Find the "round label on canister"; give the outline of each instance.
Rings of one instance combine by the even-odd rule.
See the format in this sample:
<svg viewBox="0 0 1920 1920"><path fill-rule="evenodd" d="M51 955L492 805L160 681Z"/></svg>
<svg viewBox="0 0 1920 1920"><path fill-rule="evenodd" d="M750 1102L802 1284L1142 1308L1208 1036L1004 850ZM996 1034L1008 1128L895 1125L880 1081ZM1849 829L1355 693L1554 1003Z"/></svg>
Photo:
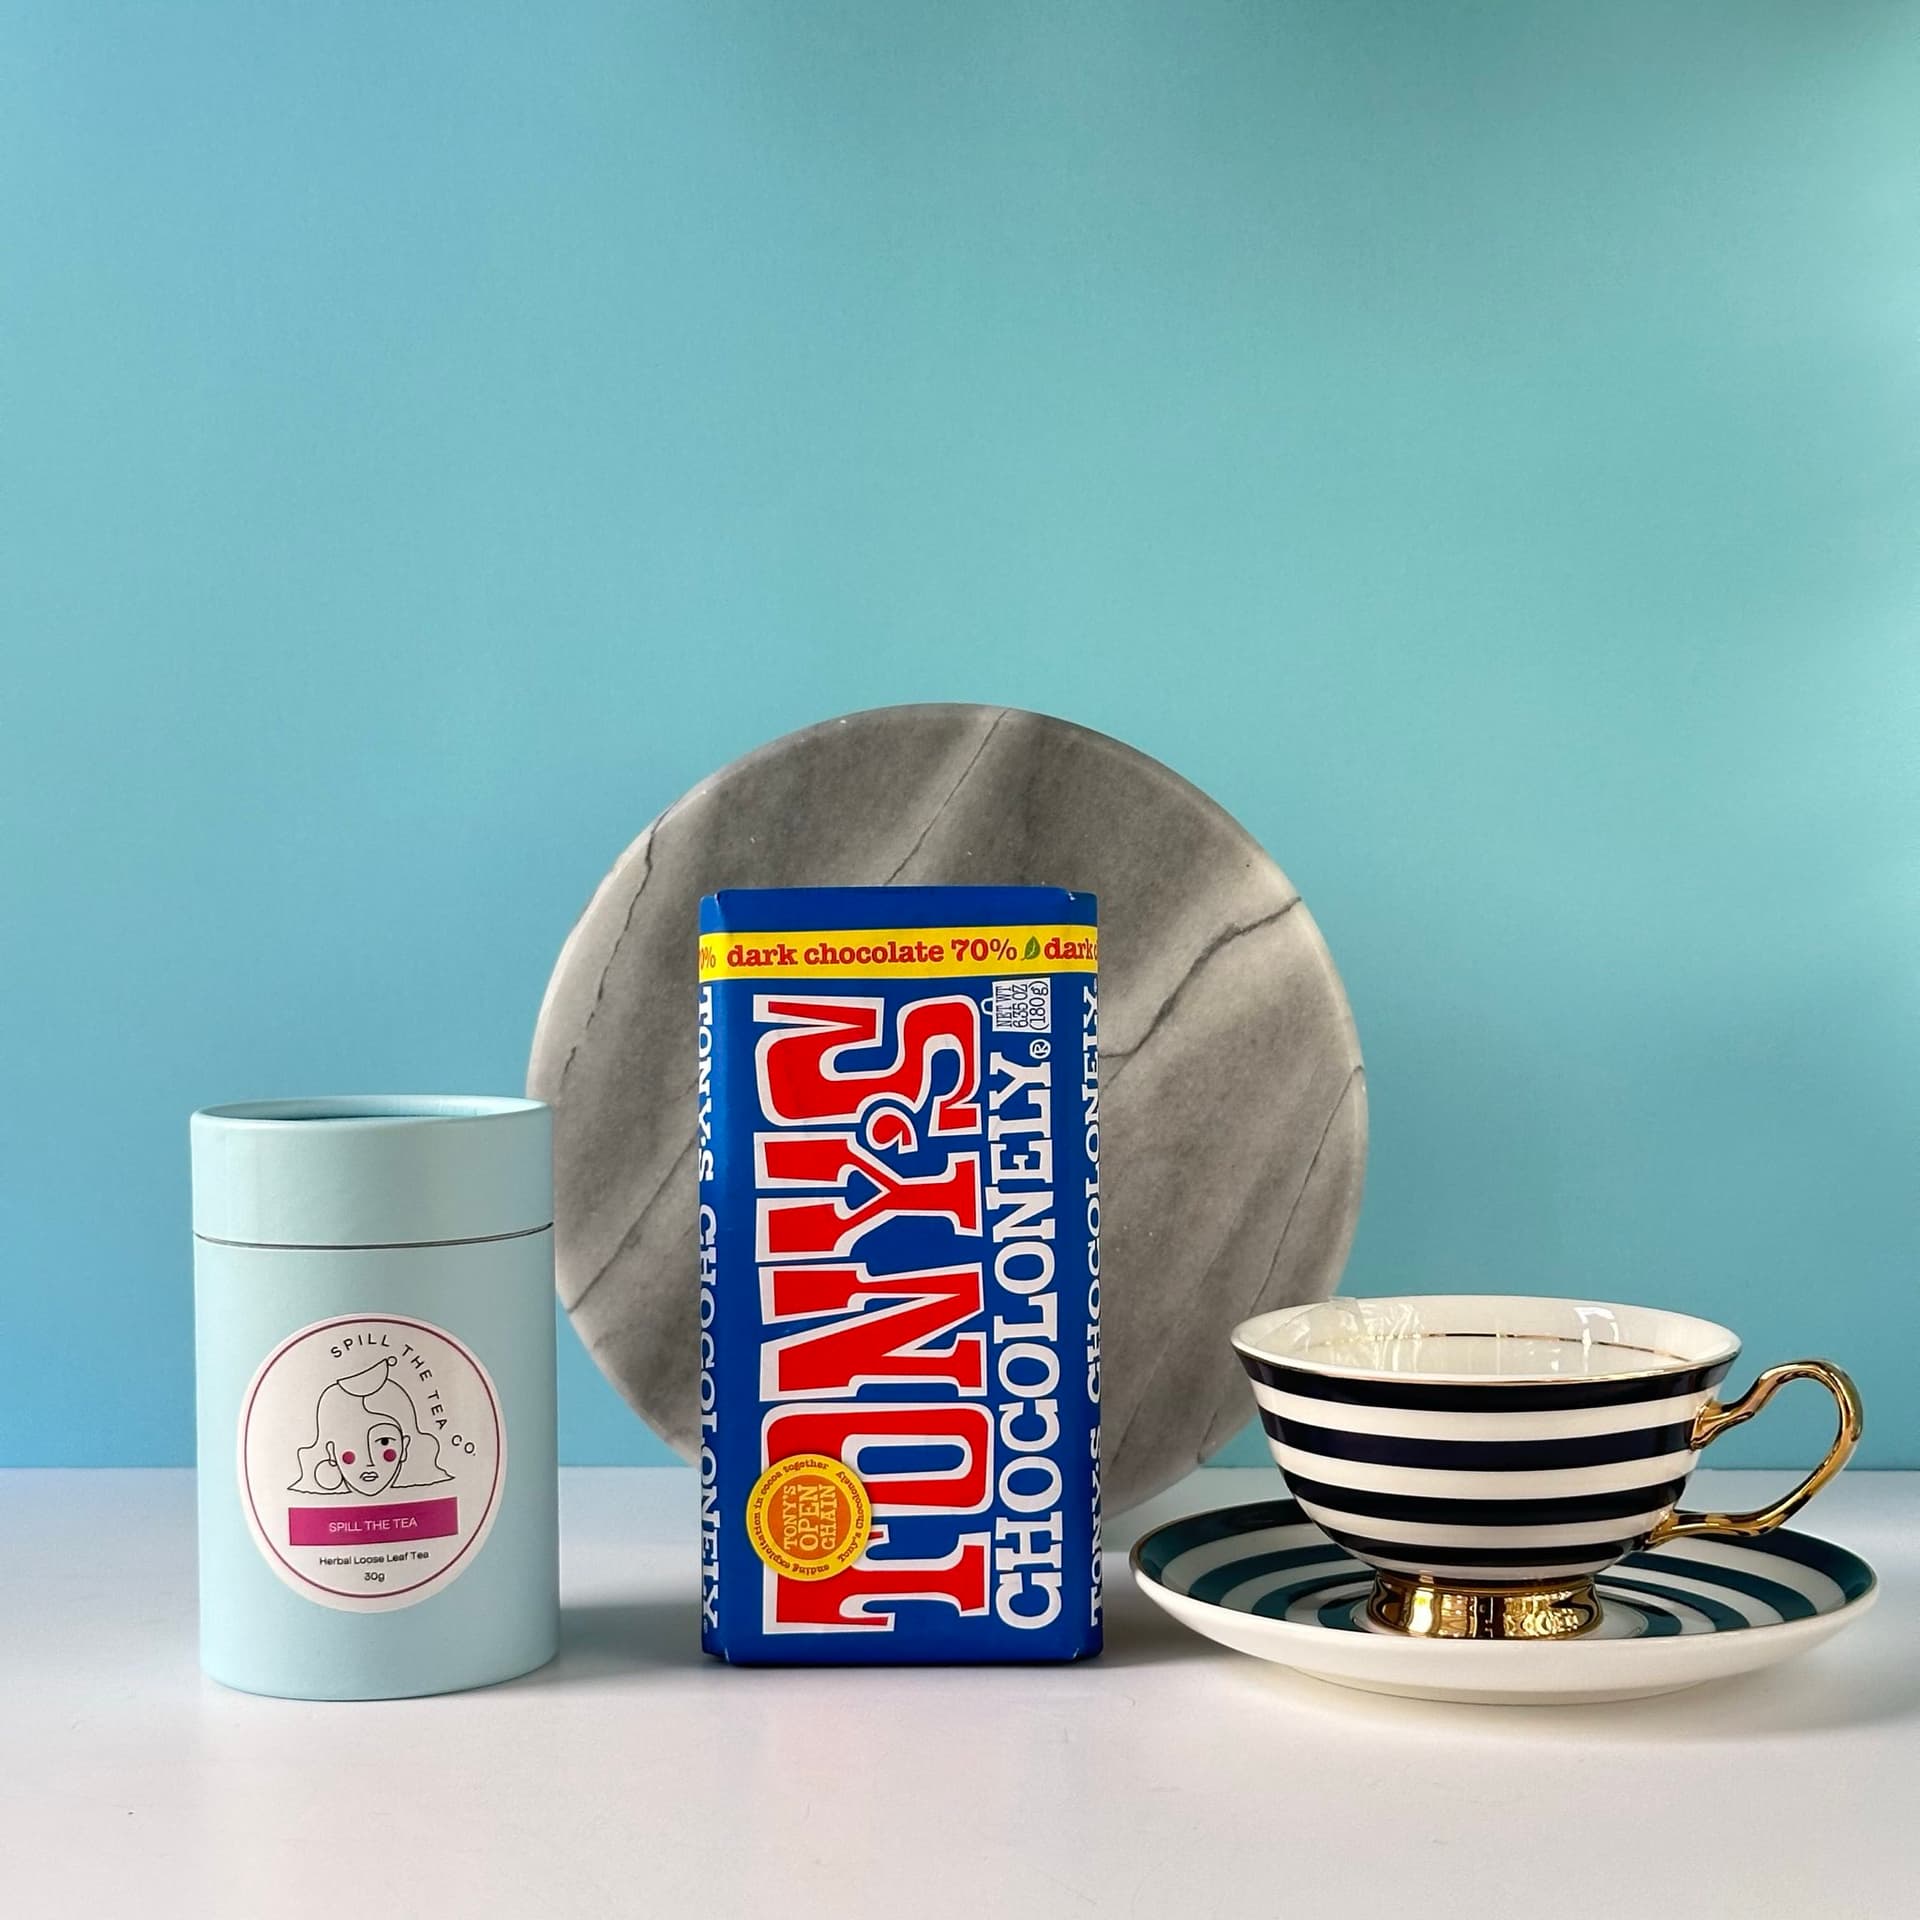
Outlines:
<svg viewBox="0 0 1920 1920"><path fill-rule="evenodd" d="M476 1357L446 1330L422 1321L370 1315L315 1322L289 1337L262 1362L242 1399L238 1439L239 1493L255 1542L282 1581L316 1603L345 1610L380 1611L412 1606L457 1579L482 1548L495 1516L506 1467L506 1434L494 1383Z"/></svg>

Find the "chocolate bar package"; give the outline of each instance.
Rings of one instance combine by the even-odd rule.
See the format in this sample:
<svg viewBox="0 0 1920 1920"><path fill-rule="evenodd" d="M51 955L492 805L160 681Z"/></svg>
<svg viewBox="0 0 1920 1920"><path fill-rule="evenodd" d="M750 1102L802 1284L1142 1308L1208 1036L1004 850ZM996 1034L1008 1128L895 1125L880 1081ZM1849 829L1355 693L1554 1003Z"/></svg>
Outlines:
<svg viewBox="0 0 1920 1920"><path fill-rule="evenodd" d="M1095 898L1051 887L954 887L729 890L705 898L700 915L698 1099L703 1647L734 1663L842 1663L1069 1660L1101 1648L1098 993Z"/></svg>

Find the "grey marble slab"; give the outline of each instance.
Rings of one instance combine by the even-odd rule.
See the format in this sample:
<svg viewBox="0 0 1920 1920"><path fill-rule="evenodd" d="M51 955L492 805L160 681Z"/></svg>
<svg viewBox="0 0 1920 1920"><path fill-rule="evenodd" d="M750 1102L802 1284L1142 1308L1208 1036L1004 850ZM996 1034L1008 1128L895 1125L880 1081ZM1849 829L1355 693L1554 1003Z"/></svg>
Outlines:
<svg viewBox="0 0 1920 1920"><path fill-rule="evenodd" d="M1241 1317L1334 1290L1360 1207L1367 1134L1364 1074L1347 1000L1316 923L1281 870L1224 810L1160 763L1086 728L1015 709L931 704L882 709L827 722L771 743L697 786L640 834L598 889L559 957L537 1024L527 1090L555 1107L557 1250L561 1297L595 1359L654 1430L688 1458L695 1446L697 1360L693 1079L697 899L718 887L908 883L1052 884L1095 892L1101 919L1105 1493L1115 1511L1167 1487L1241 1426L1253 1409L1226 1334Z"/></svg>

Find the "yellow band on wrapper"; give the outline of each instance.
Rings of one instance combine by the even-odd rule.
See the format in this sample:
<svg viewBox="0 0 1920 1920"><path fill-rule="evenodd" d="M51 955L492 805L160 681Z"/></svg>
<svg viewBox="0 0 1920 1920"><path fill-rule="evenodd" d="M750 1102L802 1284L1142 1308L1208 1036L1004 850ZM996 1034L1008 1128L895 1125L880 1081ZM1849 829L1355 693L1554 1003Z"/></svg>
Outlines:
<svg viewBox="0 0 1920 1920"><path fill-rule="evenodd" d="M758 1478L745 1507L749 1539L760 1559L782 1577L802 1581L824 1580L849 1568L863 1552L872 1529L872 1508L863 1483L843 1462L822 1454L796 1454L773 1464Z"/></svg>
<svg viewBox="0 0 1920 1920"><path fill-rule="evenodd" d="M1098 931L1089 925L866 929L772 933L708 933L699 938L699 978L706 981L742 979L784 980L936 977L975 974L1097 972Z"/></svg>

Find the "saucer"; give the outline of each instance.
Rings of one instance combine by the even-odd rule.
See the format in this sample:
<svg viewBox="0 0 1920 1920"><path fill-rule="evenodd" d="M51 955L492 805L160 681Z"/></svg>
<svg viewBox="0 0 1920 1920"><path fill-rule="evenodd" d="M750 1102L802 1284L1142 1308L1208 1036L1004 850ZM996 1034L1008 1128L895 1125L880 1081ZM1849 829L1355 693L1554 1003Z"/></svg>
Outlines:
<svg viewBox="0 0 1920 1920"><path fill-rule="evenodd" d="M1692 1538L1629 1556L1595 1578L1604 1608L1600 1625L1578 1639L1555 1642L1417 1640L1371 1627L1362 1613L1373 1575L1305 1518L1295 1501L1274 1499L1171 1521L1142 1537L1130 1557L1137 1584L1164 1611L1212 1641L1337 1685L1406 1697L1492 1704L1572 1704L1648 1697L1771 1666L1814 1647L1865 1613L1878 1595L1875 1574L1861 1558L1825 1541L1784 1528L1752 1541Z"/></svg>

